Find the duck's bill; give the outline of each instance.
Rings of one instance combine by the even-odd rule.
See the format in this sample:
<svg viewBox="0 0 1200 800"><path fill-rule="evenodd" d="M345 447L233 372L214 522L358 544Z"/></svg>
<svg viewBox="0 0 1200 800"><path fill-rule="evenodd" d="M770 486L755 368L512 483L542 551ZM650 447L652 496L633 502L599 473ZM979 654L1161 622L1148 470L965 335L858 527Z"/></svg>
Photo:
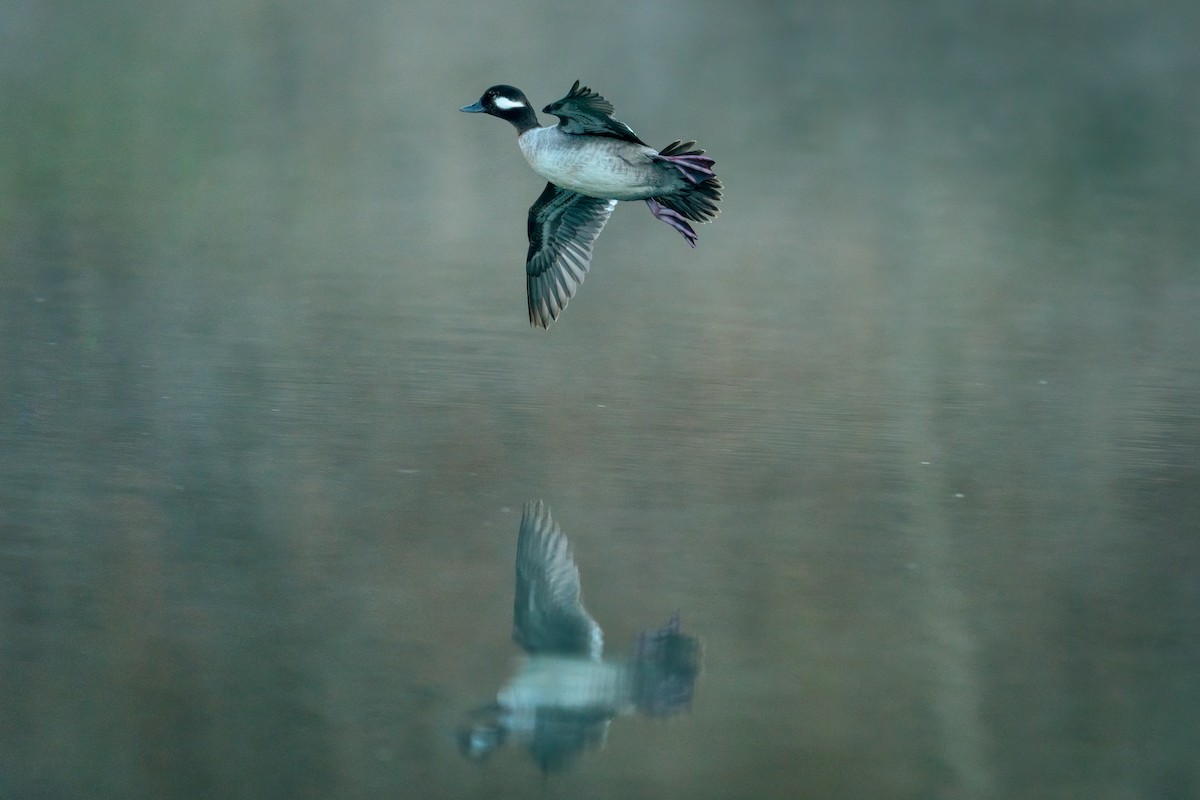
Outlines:
<svg viewBox="0 0 1200 800"><path fill-rule="evenodd" d="M477 113L481 113L485 111L485 109L479 100L470 105L462 107L460 110L464 112Z"/></svg>

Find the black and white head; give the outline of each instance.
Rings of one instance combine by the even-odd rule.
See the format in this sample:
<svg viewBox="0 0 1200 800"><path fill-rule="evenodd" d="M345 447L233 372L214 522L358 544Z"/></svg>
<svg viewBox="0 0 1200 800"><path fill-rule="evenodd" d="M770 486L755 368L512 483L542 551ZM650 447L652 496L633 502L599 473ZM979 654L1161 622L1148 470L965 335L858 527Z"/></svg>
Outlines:
<svg viewBox="0 0 1200 800"><path fill-rule="evenodd" d="M496 85L487 89L476 103L460 108L462 112L485 113L506 120L522 131L538 126L537 117L528 100L521 90L509 85Z"/></svg>
<svg viewBox="0 0 1200 800"><path fill-rule="evenodd" d="M504 744L508 734L507 729L497 721L493 720L478 722L474 726L461 728L458 732L457 736L459 748L463 756L474 761L483 761Z"/></svg>

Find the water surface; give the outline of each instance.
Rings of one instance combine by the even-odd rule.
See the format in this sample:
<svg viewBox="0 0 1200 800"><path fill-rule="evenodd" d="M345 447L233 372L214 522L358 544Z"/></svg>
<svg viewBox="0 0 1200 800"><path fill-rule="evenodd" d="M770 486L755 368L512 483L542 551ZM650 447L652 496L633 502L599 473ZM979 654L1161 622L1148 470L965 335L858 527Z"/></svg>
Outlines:
<svg viewBox="0 0 1200 800"><path fill-rule="evenodd" d="M1199 793L1200 428L1197 54L1191 5L923 3L919 7L694 3L429 7L410 4L124 3L69 12L16 2L0 13L0 642L0 793L7 797L967 797L1183 798ZM522 502L545 498L575 546L588 606L617 652L676 610L705 643L706 664L689 717L617 720L605 748L548 780L518 751L475 765L458 756L453 730L511 672L512 563ZM516 83L541 107L579 77L615 102L619 116L652 144L693 137L714 156L727 190L724 211L692 251L639 204L622 204L598 242L588 282L549 332L528 328L524 304L525 210L541 190L502 122L457 113L491 83Z"/></svg>

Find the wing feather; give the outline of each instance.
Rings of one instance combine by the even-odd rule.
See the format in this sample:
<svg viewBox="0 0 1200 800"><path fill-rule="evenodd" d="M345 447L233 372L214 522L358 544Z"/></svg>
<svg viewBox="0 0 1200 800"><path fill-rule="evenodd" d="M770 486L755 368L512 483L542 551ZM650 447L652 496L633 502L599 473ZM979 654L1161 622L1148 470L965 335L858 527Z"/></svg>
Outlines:
<svg viewBox="0 0 1200 800"><path fill-rule="evenodd" d="M530 324L545 328L560 315L583 281L591 260L593 243L605 225L618 201L590 197L549 184L530 209L528 220L527 293Z"/></svg>
<svg viewBox="0 0 1200 800"><path fill-rule="evenodd" d="M567 539L553 520L547 507L540 501L525 505L520 527L516 563L516 585L514 603L514 640L531 654L550 653L600 658L603 647L602 630L582 605L579 573Z"/></svg>
<svg viewBox="0 0 1200 800"><path fill-rule="evenodd" d="M643 145L645 144L627 125L615 119L612 115L614 108L610 102L587 87L583 87L577 79L565 97L546 106L542 112L557 116L560 120L559 126L565 133L607 136Z"/></svg>

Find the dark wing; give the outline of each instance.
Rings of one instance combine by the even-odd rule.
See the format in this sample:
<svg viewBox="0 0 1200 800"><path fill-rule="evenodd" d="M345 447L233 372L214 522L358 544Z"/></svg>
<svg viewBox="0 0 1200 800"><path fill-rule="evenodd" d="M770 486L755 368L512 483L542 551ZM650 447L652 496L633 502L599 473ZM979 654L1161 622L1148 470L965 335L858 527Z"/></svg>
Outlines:
<svg viewBox="0 0 1200 800"><path fill-rule="evenodd" d="M567 96L546 106L542 112L557 116L560 120L559 126L564 132L574 134L588 134L606 136L646 145L628 126L612 117L613 105L603 97L586 87L582 87L577 79Z"/></svg>
<svg viewBox="0 0 1200 800"><path fill-rule="evenodd" d="M581 754L590 748L600 749L604 746L612 714L589 710L566 709L549 706L537 708L534 714L534 726L533 735L527 746L544 774L565 770Z"/></svg>
<svg viewBox="0 0 1200 800"><path fill-rule="evenodd" d="M591 259L593 244L618 201L590 197L566 190L549 183L530 209L528 218L527 291L530 324L545 328L558 317L583 281Z"/></svg>
<svg viewBox="0 0 1200 800"><path fill-rule="evenodd" d="M516 562L516 584L514 606L514 640L530 654L547 653L584 656L599 660L603 646L602 632L580 601L580 577L567 540L553 520L548 509L540 502L525 504L520 529Z"/></svg>

